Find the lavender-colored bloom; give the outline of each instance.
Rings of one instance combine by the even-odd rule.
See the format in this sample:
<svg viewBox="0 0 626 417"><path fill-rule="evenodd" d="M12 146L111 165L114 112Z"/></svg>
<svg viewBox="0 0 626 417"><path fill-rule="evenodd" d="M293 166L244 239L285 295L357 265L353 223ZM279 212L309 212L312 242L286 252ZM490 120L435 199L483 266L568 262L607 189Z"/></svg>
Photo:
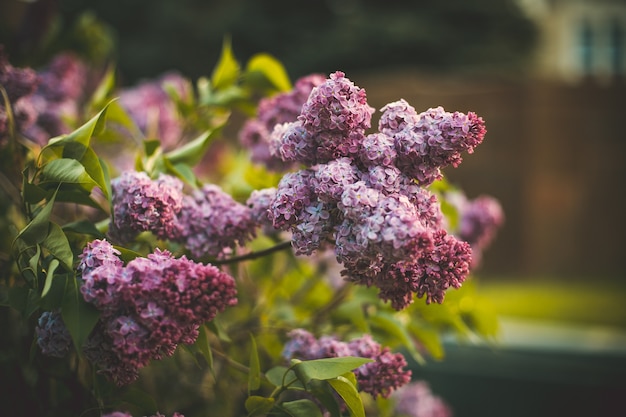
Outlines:
<svg viewBox="0 0 626 417"><path fill-rule="evenodd" d="M215 184L206 184L200 190L196 190L191 196L185 196L183 202L177 225L179 239L194 257L213 256L223 256L231 252L232 248L245 243L254 237L257 223L253 218L249 207L236 201Z"/></svg>
<svg viewBox="0 0 626 417"><path fill-rule="evenodd" d="M405 129L409 125L413 125L418 122L419 117L414 107L409 104L406 100L400 98L400 100L386 104L381 110L382 113L379 122L379 131L382 133L392 137L397 133Z"/></svg>
<svg viewBox="0 0 626 417"><path fill-rule="evenodd" d="M346 185L355 183L359 178L360 174L359 170L350 158L346 157L342 157L337 159L334 159L325 164L319 164L314 167L315 175L312 181L312 186L318 198L322 201L330 203L336 203L340 200Z"/></svg>
<svg viewBox="0 0 626 417"><path fill-rule="evenodd" d="M368 135L363 139L359 153L360 160L364 165L369 167L374 166L391 166L395 163L396 151L393 137L387 135L383 133L374 133Z"/></svg>
<svg viewBox="0 0 626 417"><path fill-rule="evenodd" d="M451 408L446 404L444 400L438 396L434 395L427 382L419 380L405 385L396 391L392 397L395 401L395 412L400 415L408 417L452 417L453 414Z"/></svg>
<svg viewBox="0 0 626 417"><path fill-rule="evenodd" d="M300 216L303 210L317 200L312 184L312 180L314 173L312 170L308 169L285 174L280 181L277 187L277 191L270 207L270 214L274 227L281 230L286 230L297 223Z"/></svg>
<svg viewBox="0 0 626 417"><path fill-rule="evenodd" d="M37 343L42 353L48 356L60 358L66 356L69 352L72 344L72 340L69 332L63 321L60 311L45 311L40 315L35 331L37 338Z"/></svg>
<svg viewBox="0 0 626 417"><path fill-rule="evenodd" d="M259 227L261 227L266 234L276 233L272 221L270 211L271 204L277 193L277 188L272 187L259 190L253 190L246 202L246 206L249 208L252 221Z"/></svg>
<svg viewBox="0 0 626 417"><path fill-rule="evenodd" d="M286 343L283 353L283 357L288 360L295 358L303 360L352 356L367 358L374 362L364 364L353 371L357 379L360 389L374 396L389 397L393 391L410 381L412 371L403 369L408 365L405 359L401 353L391 353L388 347L382 347L372 339L371 335L367 334L344 343L333 336L323 336L317 339L309 332L303 329L294 329L287 336L291 339Z"/></svg>
<svg viewBox="0 0 626 417"><path fill-rule="evenodd" d="M403 175L395 166L373 165L368 168L367 172L363 172L361 175L361 179L370 187L382 192L383 194L387 195L397 193L405 193L405 189L402 186Z"/></svg>
<svg viewBox="0 0 626 417"><path fill-rule="evenodd" d="M183 202L183 183L176 178L162 173L157 180L151 180L145 172L126 172L111 182L113 214L109 232L110 236L122 242L131 241L139 232L150 231L160 238L165 239L173 239L177 237L176 216L181 211Z"/></svg>
<svg viewBox="0 0 626 417"><path fill-rule="evenodd" d="M472 153L477 145L481 143L486 132L483 120L474 113L470 112L465 114L459 112L451 113L446 112L442 107L436 107L419 114L419 120L414 124L407 124L405 129L394 134L395 145L397 153L396 166L409 177L417 179L420 184L425 186L442 177L440 169L450 165L457 167L462 160L461 153L465 151Z"/></svg>
<svg viewBox="0 0 626 417"><path fill-rule="evenodd" d="M89 242L83 251L79 256L80 262L77 269L79 273L86 274L103 265L112 265L120 268L123 264L119 257L121 255L120 251L116 249L106 240L101 240L97 239Z"/></svg>
<svg viewBox="0 0 626 417"><path fill-rule="evenodd" d="M302 163L306 165L312 165L316 163L318 159L316 154L317 146L312 135L304 128L301 121L293 122L275 125L269 140L269 147L271 154L286 162Z"/></svg>
<svg viewBox="0 0 626 417"><path fill-rule="evenodd" d="M306 130L314 134L327 131L347 134L352 131L359 130L363 131L371 127L371 119L374 109L367 104L365 90L354 85L341 70L331 74L329 79L314 88L308 99L304 104L299 118Z"/></svg>
<svg viewBox="0 0 626 417"><path fill-rule="evenodd" d="M193 262L185 257L175 258L167 251L157 250L145 258L139 257L132 260L125 266L112 269L113 263L103 263L83 275L84 282L81 291L85 300L95 305L101 311L100 321L90 336L84 349L87 358L99 367L100 371L120 385L127 384L137 378L139 369L145 366L152 360L171 355L180 343L193 344L198 336L198 326L213 319L216 314L237 303L234 279L214 266ZM83 290L91 281L95 282L89 290Z"/></svg>
<svg viewBox="0 0 626 417"><path fill-rule="evenodd" d="M164 149L173 149L183 138L183 122L178 112L176 105L167 89L172 89L182 100L191 95L191 88L188 81L175 71L163 75L156 79L142 82L135 86L122 89L119 93L120 103L127 111L138 127L148 138L160 140Z"/></svg>
<svg viewBox="0 0 626 417"><path fill-rule="evenodd" d="M325 77L319 74L314 74L298 79L291 91L264 98L259 101L256 118L248 119L239 133L239 140L244 147L251 151L251 161L265 164L268 168L276 170L284 170L294 166L296 159L270 149L277 146L270 144L276 140L271 135L275 126L294 122L300 113L302 106L309 96L312 89L325 81Z"/></svg>
<svg viewBox="0 0 626 417"><path fill-rule="evenodd" d="M460 208L460 219L458 231L459 238L469 243L473 248L484 249L489 246L495 237L497 231L504 222L504 213L501 205L497 199L487 195L481 195L474 199L469 201Z"/></svg>
<svg viewBox="0 0 626 417"><path fill-rule="evenodd" d="M292 234L292 244L294 251L297 255L309 255L319 249L323 249L326 245L332 239L333 225L331 218L331 213L335 205L318 201L309 206L305 207L300 214L298 223L291 228Z"/></svg>

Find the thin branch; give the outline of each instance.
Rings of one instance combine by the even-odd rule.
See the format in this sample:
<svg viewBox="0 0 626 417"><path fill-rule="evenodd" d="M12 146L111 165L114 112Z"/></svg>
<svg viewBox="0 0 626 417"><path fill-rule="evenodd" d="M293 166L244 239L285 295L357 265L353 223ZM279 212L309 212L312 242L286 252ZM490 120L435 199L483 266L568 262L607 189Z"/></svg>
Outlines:
<svg viewBox="0 0 626 417"><path fill-rule="evenodd" d="M247 253L239 256L235 256L227 259L215 260L211 261L212 264L217 265L221 265L235 263L243 261L256 259L287 248L291 247L291 241L285 241L277 244L271 247L260 251Z"/></svg>
<svg viewBox="0 0 626 417"><path fill-rule="evenodd" d="M227 356L227 355L222 352L215 349L211 349L212 353L223 360L229 365L235 369L243 373L248 374L250 373L250 368L238 362L233 360Z"/></svg>

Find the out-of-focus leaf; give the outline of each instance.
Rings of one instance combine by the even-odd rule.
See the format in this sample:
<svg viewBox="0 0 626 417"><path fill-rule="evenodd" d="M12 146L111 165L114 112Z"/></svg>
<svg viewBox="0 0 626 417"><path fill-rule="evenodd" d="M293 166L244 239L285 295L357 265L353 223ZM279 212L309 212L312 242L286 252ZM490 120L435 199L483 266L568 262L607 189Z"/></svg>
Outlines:
<svg viewBox="0 0 626 417"><path fill-rule="evenodd" d="M280 411L284 412L286 416L291 417L322 417L322 413L319 407L314 403L310 400L306 399L302 399L282 403L277 407Z"/></svg>
<svg viewBox="0 0 626 417"><path fill-rule="evenodd" d="M259 389L261 382L261 375L259 358L257 346L254 336L250 333L250 354L249 363L248 386L248 391L249 393L258 389Z"/></svg>
<svg viewBox="0 0 626 417"><path fill-rule="evenodd" d="M259 416L267 414L272 408L275 402L274 398L268 398L260 396L249 396L246 400L244 404L249 417Z"/></svg>
<svg viewBox="0 0 626 417"><path fill-rule="evenodd" d="M221 55L212 73L211 82L213 88L217 90L232 86L237 80L240 74L240 67L232 51L230 39L226 37L223 42Z"/></svg>
<svg viewBox="0 0 626 417"><path fill-rule="evenodd" d="M175 166L179 164L186 164L190 166L194 166L201 160L213 139L217 137L221 131L221 127L213 130L204 132L200 136L180 147L165 154L165 159Z"/></svg>
<svg viewBox="0 0 626 417"><path fill-rule="evenodd" d="M373 362L371 359L351 356L345 356L347 357L327 358L297 362L292 368L300 380L305 384L314 379L325 380L337 377L355 369L366 363Z"/></svg>
<svg viewBox="0 0 626 417"><path fill-rule="evenodd" d="M42 149L42 156L50 155L50 151L59 158L63 157L64 148L69 144L76 142L82 145L83 149L87 149L90 145L91 138L95 135L101 133L104 129L105 121L109 104L107 104L101 111L80 127L69 134L57 137L50 140L47 146Z"/></svg>
<svg viewBox="0 0 626 417"><path fill-rule="evenodd" d="M271 55L264 53L260 53L253 56L247 63L245 76L247 82L258 88L266 89L269 85L273 88L281 92L286 92L291 90L292 86L287 72L281 62Z"/></svg>
<svg viewBox="0 0 626 417"><path fill-rule="evenodd" d="M98 239L103 239L106 237L94 224L94 223L88 220L81 220L63 225L62 228L64 232L71 232L79 234L86 235L94 237Z"/></svg>
<svg viewBox="0 0 626 417"><path fill-rule="evenodd" d="M409 333L403 324L392 315L383 311L380 311L369 317L370 324L375 327L381 330L403 345L418 363L425 363L423 358L416 349L412 339L411 338Z"/></svg>
<svg viewBox="0 0 626 417"><path fill-rule="evenodd" d="M339 377L327 381L342 398L347 406L352 417L365 417L364 407L360 396L356 386L346 378L342 376L337 376Z"/></svg>
<svg viewBox="0 0 626 417"><path fill-rule="evenodd" d="M71 336L77 352L81 355L83 345L99 319L99 312L94 306L84 301L80 291L78 281L71 278L67 280L66 288L61 308L62 318Z"/></svg>
<svg viewBox="0 0 626 417"><path fill-rule="evenodd" d="M124 261L122 262L127 263L134 259L143 256L139 253L121 246L113 245L113 246L116 250L120 251L120 258Z"/></svg>
<svg viewBox="0 0 626 417"><path fill-rule="evenodd" d="M9 289L8 300L10 306L18 311L20 311L23 317L28 317L36 311L38 310L40 298L39 292L25 286L16 286Z"/></svg>
<svg viewBox="0 0 626 417"><path fill-rule="evenodd" d="M436 329L426 323L419 323L411 322L407 327L411 333L424 347L432 357L439 360L443 358L445 354L439 333Z"/></svg>
<svg viewBox="0 0 626 417"><path fill-rule="evenodd" d="M209 341L209 339L205 325L201 325L199 328L199 334L196 343L199 351L203 356L207 362L209 368L212 372L214 371L212 350Z"/></svg>

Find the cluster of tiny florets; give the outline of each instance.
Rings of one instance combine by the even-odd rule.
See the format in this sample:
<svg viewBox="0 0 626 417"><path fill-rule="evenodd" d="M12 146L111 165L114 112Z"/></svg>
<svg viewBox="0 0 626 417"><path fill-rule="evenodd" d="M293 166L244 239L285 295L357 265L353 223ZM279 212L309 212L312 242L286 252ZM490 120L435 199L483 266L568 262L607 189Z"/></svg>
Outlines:
<svg viewBox="0 0 626 417"><path fill-rule="evenodd" d="M206 184L200 189L184 197L182 209L178 218L178 239L191 253L195 257L209 256L220 257L229 254L234 246L243 244L255 236L256 221L252 216L252 210L246 205L238 202L218 186L214 184Z"/></svg>
<svg viewBox="0 0 626 417"><path fill-rule="evenodd" d="M167 239L172 239L177 236L176 219L183 206L183 183L176 178L168 175L161 174L158 179L153 180L145 172L125 172L111 182L112 192L112 203L113 211L108 234L114 239L124 243L130 241L140 232L150 231L160 238Z"/></svg>
<svg viewBox="0 0 626 417"><path fill-rule="evenodd" d="M343 342L332 336L323 336L318 339L311 333L303 329L295 329L288 333L289 339L283 350L283 357L287 360L293 359L308 360L327 358L353 356L370 359L374 361L362 365L354 371L360 389L374 396L389 397L393 391L408 383L411 378L411 371L404 369L408 364L401 353L392 353L388 347L383 347L368 334L364 334L362 337L353 339L348 342Z"/></svg>
<svg viewBox="0 0 626 417"><path fill-rule="evenodd" d="M37 338L37 344L44 355L54 357L64 357L70 350L72 344L72 340L69 332L63 321L60 311L56 310L54 311L44 311L39 318L35 330Z"/></svg>
<svg viewBox="0 0 626 417"><path fill-rule="evenodd" d="M176 72L169 72L153 80L146 80L135 86L122 89L118 92L120 104L128 113L142 133L149 139L158 139L165 150L173 149L183 139L184 127L183 120L178 111L176 103L172 94L178 95L178 99L185 100L192 94L189 81Z"/></svg>
<svg viewBox="0 0 626 417"><path fill-rule="evenodd" d="M158 250L144 258L139 256L124 266L121 261L113 259L117 253L106 240L96 240L89 243L80 256L81 292L85 301L94 305L100 311L100 319L83 348L86 357L99 367L100 371L121 385L131 382L137 378L139 369L145 366L152 360L171 355L180 343L191 344L197 339L199 325L214 318L217 314L237 302L234 278L212 265L197 263L184 257L174 258L170 252Z"/></svg>
<svg viewBox="0 0 626 417"><path fill-rule="evenodd" d="M308 98L313 88L325 82L325 77L320 74L313 74L301 78L296 81L293 90L261 99L258 104L256 117L247 120L240 131L239 136L240 143L250 152L252 162L261 163L274 170L283 170L293 167L294 164L273 155L270 148L271 136L274 126L295 121L300 114L302 106Z"/></svg>
<svg viewBox="0 0 626 417"><path fill-rule="evenodd" d="M370 126L373 110L367 104L365 91L357 87L340 72L336 72L324 83L314 88L296 121L277 125L274 130L273 150L278 157L306 165L300 170L284 175L277 187L269 209L274 228L291 231L295 254L309 255L318 250L333 247L338 261L344 266L343 274L346 280L363 285L379 287L380 297L399 310L409 305L415 296L442 303L445 290L451 287L458 288L468 274L471 261L471 247L445 231L443 217L437 197L424 188L441 176L440 169L448 165L458 165L462 151L471 152L481 142L485 132L482 121L473 114L448 113L438 108L419 114L403 99L385 106L379 124L379 132L366 135L365 130Z"/></svg>
<svg viewBox="0 0 626 417"><path fill-rule="evenodd" d="M482 195L470 200L460 191L455 191L447 194L448 199L458 211L458 226L455 234L462 240L468 242L471 246L474 254L472 266L476 267L479 265L483 251L490 246L498 231L502 226L504 222L504 211L499 201L494 197L487 195Z"/></svg>
<svg viewBox="0 0 626 417"><path fill-rule="evenodd" d="M440 397L433 393L428 383L424 381L418 380L405 385L393 393L394 409L396 414L408 417L451 417L453 414L451 409L447 403Z"/></svg>

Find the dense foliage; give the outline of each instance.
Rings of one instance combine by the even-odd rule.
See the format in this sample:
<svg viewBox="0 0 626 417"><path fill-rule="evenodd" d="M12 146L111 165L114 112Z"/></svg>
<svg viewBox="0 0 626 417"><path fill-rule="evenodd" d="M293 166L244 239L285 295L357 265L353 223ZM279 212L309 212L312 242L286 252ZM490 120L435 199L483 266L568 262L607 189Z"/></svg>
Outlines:
<svg viewBox="0 0 626 417"><path fill-rule="evenodd" d="M8 336L2 343L2 372L14 379L1 396L20 395L23 401L4 401L15 415L61 416L195 415L301 416L448 415L452 411L419 380L419 364L443 357L442 336L494 338L497 328L495 317L474 291L470 275L503 219L499 203L488 195L471 200L445 181L442 169L456 166L483 141L487 129L479 115L434 108L419 113L402 98L383 107L376 123L364 89L353 84L342 71L305 76L292 83L281 63L268 54L255 54L242 68L226 41L212 75L193 82L174 72L124 89L117 85L112 67L103 73L65 52L38 70L13 66L5 54L0 55L0 146L2 150L2 328ZM233 113L247 117L236 140L221 135Z"/></svg>

